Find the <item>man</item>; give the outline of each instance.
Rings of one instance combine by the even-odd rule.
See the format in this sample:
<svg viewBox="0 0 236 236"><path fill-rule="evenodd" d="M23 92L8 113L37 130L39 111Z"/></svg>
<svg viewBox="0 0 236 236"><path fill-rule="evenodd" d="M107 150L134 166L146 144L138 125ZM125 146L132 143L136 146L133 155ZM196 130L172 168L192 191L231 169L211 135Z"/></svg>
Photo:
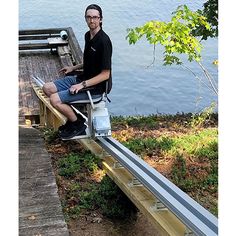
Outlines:
<svg viewBox="0 0 236 236"><path fill-rule="evenodd" d="M74 101L88 99L87 93L81 89L92 87L94 88L90 91L93 98L101 95L105 92L109 93L112 86L111 71L112 44L109 37L102 29L102 22L103 18L102 14L102 10L97 4L92 4L87 7L85 11L85 19L90 30L85 35L85 45L83 59L83 64L80 64L69 67L65 67L60 70L61 73L67 74L76 70L83 68L83 73L78 76L66 76L63 78L52 82L46 83L43 87L44 92L50 99L50 103L60 112L68 118L67 123L59 128L59 135L64 139L69 139L75 136L85 134L86 125L84 124L85 120L80 115L76 114L68 103Z"/></svg>

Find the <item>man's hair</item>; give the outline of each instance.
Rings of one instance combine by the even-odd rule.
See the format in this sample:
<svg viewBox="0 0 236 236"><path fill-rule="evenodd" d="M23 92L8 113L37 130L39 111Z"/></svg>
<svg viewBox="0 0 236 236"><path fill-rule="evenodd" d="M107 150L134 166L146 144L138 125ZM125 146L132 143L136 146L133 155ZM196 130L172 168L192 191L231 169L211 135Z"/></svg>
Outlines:
<svg viewBox="0 0 236 236"><path fill-rule="evenodd" d="M101 19L103 18L102 11L101 7L96 4L92 4L88 6L85 11L85 15L86 17L86 13L89 9L93 9L98 11ZM100 26L102 27L102 22L100 22Z"/></svg>

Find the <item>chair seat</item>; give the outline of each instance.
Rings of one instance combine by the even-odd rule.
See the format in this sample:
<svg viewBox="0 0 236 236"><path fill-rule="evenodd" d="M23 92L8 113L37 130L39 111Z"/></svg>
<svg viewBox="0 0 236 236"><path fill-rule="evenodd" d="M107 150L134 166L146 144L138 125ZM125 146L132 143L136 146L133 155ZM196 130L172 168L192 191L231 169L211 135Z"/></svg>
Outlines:
<svg viewBox="0 0 236 236"><path fill-rule="evenodd" d="M101 101L102 101L102 100L104 96L102 95L94 95L90 96L92 97L93 104L94 102L95 104ZM72 104L87 104L91 103L89 99L84 99L86 100L79 100L71 102L69 103Z"/></svg>

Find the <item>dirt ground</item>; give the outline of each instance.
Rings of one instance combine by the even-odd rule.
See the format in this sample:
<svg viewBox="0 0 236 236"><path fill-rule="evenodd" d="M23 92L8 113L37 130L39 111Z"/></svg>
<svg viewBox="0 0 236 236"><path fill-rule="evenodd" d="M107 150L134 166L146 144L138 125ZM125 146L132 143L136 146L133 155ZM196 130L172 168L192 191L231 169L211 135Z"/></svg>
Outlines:
<svg viewBox="0 0 236 236"><path fill-rule="evenodd" d="M121 220L111 220L107 218L103 218L103 216L92 213L89 215L80 216L79 220L74 220L70 221L68 225L71 236L128 236L158 236L160 235L147 218L143 214L139 212L137 215L137 219Z"/></svg>

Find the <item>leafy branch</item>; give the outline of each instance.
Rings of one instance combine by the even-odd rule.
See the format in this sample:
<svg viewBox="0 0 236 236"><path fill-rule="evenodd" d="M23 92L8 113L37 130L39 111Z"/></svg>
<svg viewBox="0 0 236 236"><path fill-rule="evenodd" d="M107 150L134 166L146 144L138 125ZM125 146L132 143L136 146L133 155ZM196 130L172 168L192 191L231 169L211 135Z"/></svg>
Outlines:
<svg viewBox="0 0 236 236"><path fill-rule="evenodd" d="M150 21L139 27L127 29L128 33L127 38L130 44L134 44L144 36L145 36L147 41L155 46L159 44L164 47L163 59L164 65L170 65L175 64L179 65L183 63L177 55L183 54L187 55L188 59L190 62L194 61L198 63L210 85L210 87L214 92L214 93L218 94L217 87L212 77L209 73L203 66L201 63L201 51L203 46L198 38L191 33L195 31L200 27L204 27L206 31L211 29L211 25L207 22L207 18L198 11L194 12L189 9L186 5L183 5L178 7L176 11L172 13L171 21L165 22L154 20Z"/></svg>

